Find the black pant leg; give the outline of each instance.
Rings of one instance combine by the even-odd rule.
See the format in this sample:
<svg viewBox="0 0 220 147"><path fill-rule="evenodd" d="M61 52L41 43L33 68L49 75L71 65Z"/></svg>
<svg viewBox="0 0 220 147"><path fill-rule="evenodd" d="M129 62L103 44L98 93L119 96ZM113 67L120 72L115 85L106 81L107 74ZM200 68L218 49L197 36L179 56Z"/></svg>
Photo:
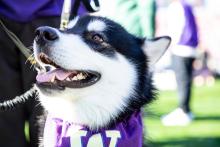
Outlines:
<svg viewBox="0 0 220 147"><path fill-rule="evenodd" d="M177 88L179 100L179 107L181 107L185 112L189 112L190 110L190 105L191 93L192 77L192 73L193 71L192 66L194 58L187 57L183 57L174 55L172 57L174 71L175 73L177 85Z"/></svg>

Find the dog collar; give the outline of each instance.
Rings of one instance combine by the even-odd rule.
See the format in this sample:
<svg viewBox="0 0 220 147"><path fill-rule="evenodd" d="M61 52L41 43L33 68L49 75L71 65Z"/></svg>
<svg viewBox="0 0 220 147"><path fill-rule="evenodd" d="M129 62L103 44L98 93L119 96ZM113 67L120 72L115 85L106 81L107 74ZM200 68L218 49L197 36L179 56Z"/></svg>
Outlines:
<svg viewBox="0 0 220 147"><path fill-rule="evenodd" d="M104 129L100 129L99 131L92 131L89 129L83 126L77 125L76 124L65 121L59 118L54 118L49 115L48 115L45 126L44 133L44 142L43 142L45 147L96 147L94 146L101 147L142 147L143 129L142 121L140 112L138 112L133 114L130 118L125 121L119 123L112 128L108 130Z"/></svg>

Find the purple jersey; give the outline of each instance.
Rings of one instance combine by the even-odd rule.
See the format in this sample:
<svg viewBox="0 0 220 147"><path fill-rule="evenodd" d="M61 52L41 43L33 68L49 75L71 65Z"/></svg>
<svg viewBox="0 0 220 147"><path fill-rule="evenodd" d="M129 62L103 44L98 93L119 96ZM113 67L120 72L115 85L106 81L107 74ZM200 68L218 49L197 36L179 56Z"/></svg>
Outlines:
<svg viewBox="0 0 220 147"><path fill-rule="evenodd" d="M197 30L196 21L194 16L193 11L191 6L184 1L186 0L181 0L181 4L184 10L185 18L185 25L181 35L181 40L180 38L179 44L184 45L190 46L192 47L196 47L198 44L198 34Z"/></svg>
<svg viewBox="0 0 220 147"><path fill-rule="evenodd" d="M92 131L85 127L74 124L63 120L58 118L54 118L49 115L48 115L45 126L44 135L44 147L142 147L143 129L142 121L140 112L136 113L135 113L127 120L119 123L114 127L108 130L101 129L100 131Z"/></svg>
<svg viewBox="0 0 220 147"><path fill-rule="evenodd" d="M3 16L10 19L20 22L27 22L37 18L39 18L51 16L61 16L62 9L64 0L0 0L0 16ZM79 7L78 14L80 15L84 14L86 11L85 7L81 4L80 9ZM76 0L72 0L72 6L73 8L74 1Z"/></svg>

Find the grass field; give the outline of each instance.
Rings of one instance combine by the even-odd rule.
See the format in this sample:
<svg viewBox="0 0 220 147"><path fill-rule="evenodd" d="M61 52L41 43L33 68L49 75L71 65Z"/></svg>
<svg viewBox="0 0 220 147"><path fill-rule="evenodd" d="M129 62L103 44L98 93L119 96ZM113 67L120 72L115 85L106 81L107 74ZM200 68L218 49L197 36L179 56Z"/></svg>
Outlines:
<svg viewBox="0 0 220 147"><path fill-rule="evenodd" d="M218 80L214 86L208 87L193 87L193 94L191 106L192 106L192 110L195 116L195 120L188 126L184 127L166 127L161 124L160 119L161 116L173 110L177 105L176 91L161 91L159 96L157 100L152 103L145 111L144 123L146 124L147 131L145 136L145 143L147 142L149 147L220 147L220 80Z"/></svg>

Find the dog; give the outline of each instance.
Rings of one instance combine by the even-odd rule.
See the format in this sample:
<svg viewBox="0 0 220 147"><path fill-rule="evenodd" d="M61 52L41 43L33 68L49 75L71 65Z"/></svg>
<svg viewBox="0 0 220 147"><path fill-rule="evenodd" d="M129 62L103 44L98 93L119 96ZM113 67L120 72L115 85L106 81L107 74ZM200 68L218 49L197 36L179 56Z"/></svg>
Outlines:
<svg viewBox="0 0 220 147"><path fill-rule="evenodd" d="M83 16L71 22L68 28L63 31L46 26L39 27L36 31L33 47L35 60L45 69L38 73L36 79L36 87L39 93L39 98L41 103L48 113L46 120L42 142L42 146L47 147L142 147L143 125L141 119L141 107L151 102L156 97L156 91L151 76L151 72L155 64L164 53L172 40L166 36L153 39L139 38L127 32L122 26L115 22L106 18L87 15L89 16Z"/></svg>

